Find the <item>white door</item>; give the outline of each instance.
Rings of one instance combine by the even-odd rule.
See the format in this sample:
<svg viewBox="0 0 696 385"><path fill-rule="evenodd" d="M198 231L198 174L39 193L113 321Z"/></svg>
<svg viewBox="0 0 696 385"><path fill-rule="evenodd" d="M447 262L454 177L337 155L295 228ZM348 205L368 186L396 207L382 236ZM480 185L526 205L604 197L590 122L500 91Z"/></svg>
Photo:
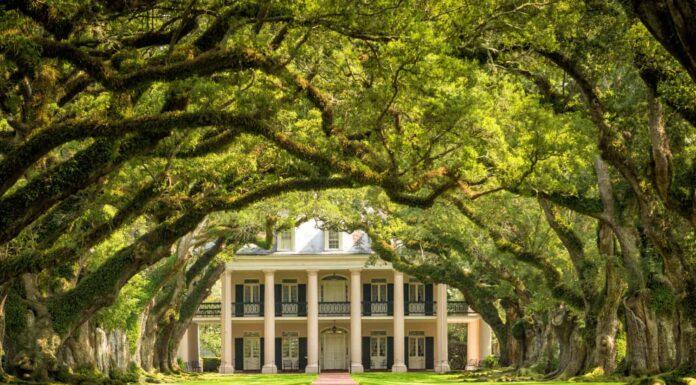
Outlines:
<svg viewBox="0 0 696 385"><path fill-rule="evenodd" d="M346 302L346 286L345 281L341 280L325 280L324 283L323 298L323 302Z"/></svg>
<svg viewBox="0 0 696 385"><path fill-rule="evenodd" d="M371 365L372 369L387 369L387 336L372 336L371 339L370 349Z"/></svg>
<svg viewBox="0 0 696 385"><path fill-rule="evenodd" d="M324 333L323 356L323 362L324 370L344 370L348 367L346 361L347 356L346 352L345 335L342 334Z"/></svg>
<svg viewBox="0 0 696 385"><path fill-rule="evenodd" d="M260 337L244 337L244 370L260 370Z"/></svg>
<svg viewBox="0 0 696 385"><path fill-rule="evenodd" d="M425 336L409 336L409 345L408 350L409 354L408 363L408 369L425 369Z"/></svg>
<svg viewBox="0 0 696 385"><path fill-rule="evenodd" d="M299 338L296 333L291 334L293 335L289 334L282 337L282 370L299 370Z"/></svg>

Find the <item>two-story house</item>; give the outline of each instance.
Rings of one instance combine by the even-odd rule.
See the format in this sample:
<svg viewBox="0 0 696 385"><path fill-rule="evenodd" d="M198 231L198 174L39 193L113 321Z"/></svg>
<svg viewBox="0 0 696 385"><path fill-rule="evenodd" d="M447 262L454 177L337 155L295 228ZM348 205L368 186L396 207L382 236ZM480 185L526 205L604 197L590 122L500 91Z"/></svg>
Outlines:
<svg viewBox="0 0 696 385"><path fill-rule="evenodd" d="M360 372L367 370L390 370L396 372L419 370L449 371L447 333L449 323L467 323L468 363L473 366L491 353L491 329L463 302L448 301L447 285L424 283L393 269L389 263L371 261L370 239L362 232L347 233L322 230L316 221L310 220L289 231L277 234L276 243L271 250L248 246L238 251L234 259L227 263L222 279L222 303L203 303L180 344L179 355L184 362L199 362L198 324L220 323L222 344L220 372L224 373L260 371L264 373L299 371L312 373L330 370Z"/></svg>

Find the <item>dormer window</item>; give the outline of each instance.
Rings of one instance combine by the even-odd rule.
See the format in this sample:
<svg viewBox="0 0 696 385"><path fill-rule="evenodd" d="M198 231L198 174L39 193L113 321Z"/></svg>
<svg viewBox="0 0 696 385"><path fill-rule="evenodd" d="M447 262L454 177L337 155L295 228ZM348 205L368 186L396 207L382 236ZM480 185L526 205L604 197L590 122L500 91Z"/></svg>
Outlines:
<svg viewBox="0 0 696 385"><path fill-rule="evenodd" d="M292 251L294 248L294 231L290 230L285 230L287 231L282 231L278 233L277 240L277 251Z"/></svg>
<svg viewBox="0 0 696 385"><path fill-rule="evenodd" d="M341 249L341 234L337 231L328 230L324 232L325 240L325 250L337 250Z"/></svg>

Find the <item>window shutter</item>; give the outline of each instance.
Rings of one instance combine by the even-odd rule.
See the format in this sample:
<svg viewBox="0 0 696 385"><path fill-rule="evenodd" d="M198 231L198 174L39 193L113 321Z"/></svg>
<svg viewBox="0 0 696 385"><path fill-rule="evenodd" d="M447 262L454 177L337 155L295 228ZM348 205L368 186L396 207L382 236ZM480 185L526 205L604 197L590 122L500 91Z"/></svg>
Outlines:
<svg viewBox="0 0 696 385"><path fill-rule="evenodd" d="M298 364L300 372L301 370L303 373L307 365L307 353L308 355L307 346L307 338L305 337L300 337L299 340L299 350L298 352L299 356L299 360Z"/></svg>
<svg viewBox="0 0 696 385"><path fill-rule="evenodd" d="M362 361L363 367L365 370L369 370L371 366L371 350L370 352L371 344L371 340L369 336L363 336L362 339Z"/></svg>
<svg viewBox="0 0 696 385"><path fill-rule="evenodd" d="M430 370L434 369L434 338L432 337L426 337L425 340L425 359L426 369L430 369Z"/></svg>
<svg viewBox="0 0 696 385"><path fill-rule="evenodd" d="M392 314L393 316L394 302L394 285L392 284L388 284L387 287L387 302L388 300L387 309L387 315L391 316Z"/></svg>
<svg viewBox="0 0 696 385"><path fill-rule="evenodd" d="M243 359L243 352L244 342L243 338L235 338L234 341L235 351L235 355L234 364L235 370L244 370L243 365L244 360Z"/></svg>
<svg viewBox="0 0 696 385"><path fill-rule="evenodd" d="M306 303L307 299L306 284L298 284L298 316L306 316L307 314L307 308Z"/></svg>
<svg viewBox="0 0 696 385"><path fill-rule="evenodd" d="M387 369L391 369L393 365L394 361L394 339L392 336L388 336L387 339Z"/></svg>
<svg viewBox="0 0 696 385"><path fill-rule="evenodd" d="M279 317L280 316L282 316L282 284L275 284L274 286L275 308L275 315Z"/></svg>
<svg viewBox="0 0 696 385"><path fill-rule="evenodd" d="M261 284L259 288L260 293L259 294L260 301L259 308L259 315L262 316L264 315L265 305L265 285Z"/></svg>
<svg viewBox="0 0 696 385"><path fill-rule="evenodd" d="M282 338L280 337L276 337L275 340L275 364L278 370L282 370Z"/></svg>
<svg viewBox="0 0 696 385"><path fill-rule="evenodd" d="M240 317L244 316L243 291L243 285L235 285L235 306L234 313L235 311L235 316Z"/></svg>
<svg viewBox="0 0 696 385"><path fill-rule="evenodd" d="M433 283L429 283L425 285L425 315L433 315L434 311L433 300Z"/></svg>
<svg viewBox="0 0 696 385"><path fill-rule="evenodd" d="M407 315L409 314L409 302L410 304L409 297L409 290L410 286L408 283L404 283L404 314Z"/></svg>
<svg viewBox="0 0 696 385"><path fill-rule="evenodd" d="M264 339L262 336L260 339L260 366L263 367L265 363L265 348Z"/></svg>
<svg viewBox="0 0 696 385"><path fill-rule="evenodd" d="M404 358L405 364L408 368L409 364L409 336L405 336L404 339Z"/></svg>
<svg viewBox="0 0 696 385"><path fill-rule="evenodd" d="M370 316L371 314L371 284L363 284L363 315L366 316Z"/></svg>

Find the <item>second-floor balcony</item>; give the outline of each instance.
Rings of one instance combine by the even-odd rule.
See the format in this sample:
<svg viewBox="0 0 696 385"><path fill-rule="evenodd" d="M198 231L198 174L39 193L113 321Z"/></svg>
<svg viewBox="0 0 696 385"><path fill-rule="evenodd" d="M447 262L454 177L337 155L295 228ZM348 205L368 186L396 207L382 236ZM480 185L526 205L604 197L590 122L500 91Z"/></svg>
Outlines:
<svg viewBox="0 0 696 385"><path fill-rule="evenodd" d="M262 317L264 313L264 302L242 302L231 304L232 317ZM303 317L307 315L307 302L276 302L274 309L276 317L291 317L296 316ZM392 316L394 309L393 302L379 302L363 301L361 304L362 316ZM404 312L406 316L430 316L436 314L436 304L433 300L423 302L404 302ZM350 302L323 302L319 304L318 312L320 317L341 316L350 316ZM211 318L221 316L221 302L204 302L199 307L196 313L196 317ZM470 313L468 305L465 301L448 301L447 305L448 315L466 315Z"/></svg>

